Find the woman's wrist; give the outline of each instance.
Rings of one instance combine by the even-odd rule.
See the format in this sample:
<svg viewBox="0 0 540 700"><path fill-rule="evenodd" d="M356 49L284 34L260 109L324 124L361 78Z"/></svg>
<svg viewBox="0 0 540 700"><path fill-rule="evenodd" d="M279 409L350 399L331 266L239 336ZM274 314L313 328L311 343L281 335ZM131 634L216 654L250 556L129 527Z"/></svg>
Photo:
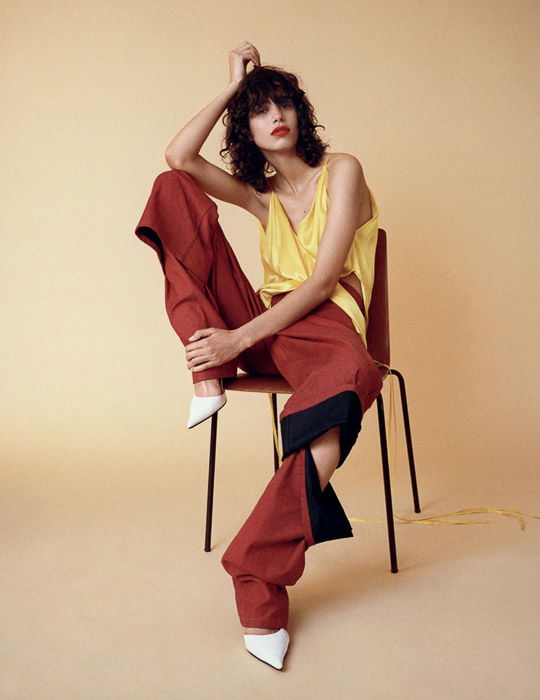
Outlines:
<svg viewBox="0 0 540 700"><path fill-rule="evenodd" d="M239 354L243 352L251 347L255 344L257 340L250 331L248 324L246 324L232 331L236 334L240 348Z"/></svg>
<svg viewBox="0 0 540 700"><path fill-rule="evenodd" d="M239 88L240 82L236 80L230 80L225 89L229 101L236 94Z"/></svg>

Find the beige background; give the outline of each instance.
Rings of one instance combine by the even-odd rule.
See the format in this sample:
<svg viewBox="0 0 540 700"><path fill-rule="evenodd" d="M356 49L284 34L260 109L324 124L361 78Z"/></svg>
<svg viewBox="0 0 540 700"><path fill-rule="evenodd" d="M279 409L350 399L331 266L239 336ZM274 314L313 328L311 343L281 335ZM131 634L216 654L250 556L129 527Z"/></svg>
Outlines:
<svg viewBox="0 0 540 700"><path fill-rule="evenodd" d="M538 581L538 521L529 519L523 534L514 522L494 515L479 526L397 526L401 574L388 575L384 525L355 525L358 538L313 550L311 567L294 593L299 641L286 674L271 673L241 651L230 585L219 566L219 556L262 489L271 471L267 403L264 397L231 397L222 419L214 553L201 553L208 425L189 432L184 427L191 388L182 350L164 312L162 275L156 255L133 235L156 174L168 168L162 155L173 134L221 89L228 77L227 52L245 38L259 47L263 61L299 73L333 150L352 152L361 160L389 236L392 358L407 379L422 503L426 515L477 506L538 512L538 323L538 3L524 0L326 2L117 1L30 2L2 3L2 331L2 513L5 553L1 583L4 613L0 692L4 698L93 698L254 697L342 697L390 698L413 697L537 697L539 677L531 665L538 638L534 589ZM383 518L375 416L367 414L357 448L334 480L350 517ZM246 213L221 204L221 222L254 286L260 279L255 220ZM396 511L411 515L401 432L395 479ZM215 128L202 153L218 164L222 127ZM390 594L373 601L373 590Z"/></svg>

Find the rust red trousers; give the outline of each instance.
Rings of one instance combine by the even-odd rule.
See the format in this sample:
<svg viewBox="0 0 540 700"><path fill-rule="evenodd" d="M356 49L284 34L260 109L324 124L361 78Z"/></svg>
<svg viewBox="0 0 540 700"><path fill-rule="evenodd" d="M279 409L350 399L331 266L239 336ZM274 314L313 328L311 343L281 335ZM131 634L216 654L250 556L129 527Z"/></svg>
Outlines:
<svg viewBox="0 0 540 700"><path fill-rule="evenodd" d="M321 491L317 470L310 449L310 442L335 426L340 426L340 467L356 441L362 417L382 388L381 375L347 315L328 299L290 326L256 344L231 362L193 375L194 381L235 376L238 367L249 373L284 376L295 390L280 415L283 461L244 524L223 555L222 564L233 580L240 622L244 627L286 628L288 621L288 599L286 587L295 584L304 570L306 549L319 542L352 536L351 526L330 483ZM157 252L165 277L165 305L171 324L184 345L197 329L212 327L232 329L239 328L266 309L243 273L218 221L217 206L186 172L172 170L158 175L135 233ZM362 296L347 284L347 289L363 309ZM285 295L272 298L277 304Z"/></svg>

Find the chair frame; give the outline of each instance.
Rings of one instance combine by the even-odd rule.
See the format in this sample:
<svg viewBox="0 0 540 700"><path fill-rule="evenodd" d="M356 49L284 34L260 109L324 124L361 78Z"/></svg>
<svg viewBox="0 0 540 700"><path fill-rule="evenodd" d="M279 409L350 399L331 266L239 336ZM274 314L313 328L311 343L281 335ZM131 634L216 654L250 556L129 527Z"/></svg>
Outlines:
<svg viewBox="0 0 540 700"><path fill-rule="evenodd" d="M420 507L405 382L403 375L397 370L389 367L389 356L390 352L389 333L387 275L386 244L386 231L379 229L375 265L376 271L370 308L370 319L368 323L367 334L368 350L374 359L389 369L382 379L389 374L397 376L399 382L402 412L406 441L414 509L415 513L421 513ZM377 396L377 409L387 522L391 570L392 574L398 572L390 475L384 405L382 393ZM273 435L277 437L279 433L277 406L277 393L292 394L292 388L281 378L261 377L257 379L251 375L243 375L254 380L250 386L242 388L239 379L224 380L224 387L233 390L267 393L271 396ZM214 413L211 420L211 426L204 551L211 552L211 540L217 440L218 414ZM279 456L275 440L273 440L274 472L279 469ZM267 383L278 378L278 383Z"/></svg>
<svg viewBox="0 0 540 700"><path fill-rule="evenodd" d="M377 397L377 409L383 477L390 560L390 569L393 574L398 572L397 552L396 547L391 486L384 405L382 394ZM392 368L387 372L396 376L399 382L401 403L406 441L414 509L415 513L421 513L418 490L406 390L404 376L397 370ZM216 457L218 418L218 412L212 416L211 426L206 516L205 540L204 551L211 552L211 541ZM273 434L277 435L279 428L277 409L277 393L271 393ZM279 469L279 456L275 443L273 439L274 473Z"/></svg>

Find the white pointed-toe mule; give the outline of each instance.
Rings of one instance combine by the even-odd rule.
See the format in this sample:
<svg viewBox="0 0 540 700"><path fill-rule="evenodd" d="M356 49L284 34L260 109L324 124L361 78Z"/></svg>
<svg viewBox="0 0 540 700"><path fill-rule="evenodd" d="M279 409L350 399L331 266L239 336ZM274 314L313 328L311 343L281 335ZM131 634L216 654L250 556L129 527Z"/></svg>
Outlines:
<svg viewBox="0 0 540 700"><path fill-rule="evenodd" d="M244 640L247 651L260 660L279 670L283 668L283 661L288 649L290 639L286 630L282 628L275 633L258 635L250 634L244 634Z"/></svg>
<svg viewBox="0 0 540 700"><path fill-rule="evenodd" d="M201 397L193 396L191 400L189 415L187 423L187 428L192 428L198 425L210 417L219 410L226 404L227 400L225 392L216 396Z"/></svg>

